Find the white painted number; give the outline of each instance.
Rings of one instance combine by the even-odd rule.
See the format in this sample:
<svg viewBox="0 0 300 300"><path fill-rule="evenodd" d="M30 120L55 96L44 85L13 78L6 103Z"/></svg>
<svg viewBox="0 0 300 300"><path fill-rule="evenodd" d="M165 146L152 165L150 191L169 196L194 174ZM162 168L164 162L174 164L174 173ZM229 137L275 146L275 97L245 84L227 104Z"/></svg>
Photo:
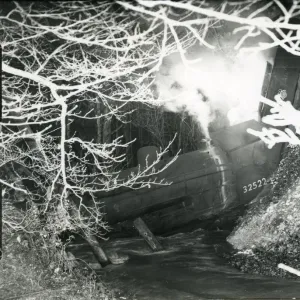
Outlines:
<svg viewBox="0 0 300 300"><path fill-rule="evenodd" d="M246 193L256 189L260 187L262 187L262 185L267 185L267 181L266 178L262 178L261 180L258 180L245 186L243 186L243 193Z"/></svg>
<svg viewBox="0 0 300 300"><path fill-rule="evenodd" d="M262 184L261 180L256 181L260 184L259 185L258 187L261 187L262 185Z"/></svg>

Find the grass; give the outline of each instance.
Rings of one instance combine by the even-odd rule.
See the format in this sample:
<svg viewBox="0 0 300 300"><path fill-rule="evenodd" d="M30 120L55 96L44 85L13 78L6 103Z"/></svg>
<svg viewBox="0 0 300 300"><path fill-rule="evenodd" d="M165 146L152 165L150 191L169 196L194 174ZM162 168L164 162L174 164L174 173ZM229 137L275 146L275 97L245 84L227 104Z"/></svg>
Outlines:
<svg viewBox="0 0 300 300"><path fill-rule="evenodd" d="M62 269L45 267L40 261L38 255L34 249L30 249L26 240L21 241L17 234L4 234L4 246L2 259L0 262L0 299L7 300L17 299L44 300L86 300L90 299L105 300L111 300L116 299L112 290L91 272L85 273L79 268L70 272L64 272Z"/></svg>

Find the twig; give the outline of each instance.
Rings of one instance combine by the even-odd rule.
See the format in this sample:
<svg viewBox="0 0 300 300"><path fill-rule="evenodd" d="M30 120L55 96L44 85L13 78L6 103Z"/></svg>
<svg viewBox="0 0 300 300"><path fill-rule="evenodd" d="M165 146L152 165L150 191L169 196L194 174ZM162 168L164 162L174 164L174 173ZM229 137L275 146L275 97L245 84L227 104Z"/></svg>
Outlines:
<svg viewBox="0 0 300 300"><path fill-rule="evenodd" d="M289 272L298 276L300 276L300 271L291 267L288 266L284 264L280 263L279 265L278 263L278 268L280 268L284 270Z"/></svg>

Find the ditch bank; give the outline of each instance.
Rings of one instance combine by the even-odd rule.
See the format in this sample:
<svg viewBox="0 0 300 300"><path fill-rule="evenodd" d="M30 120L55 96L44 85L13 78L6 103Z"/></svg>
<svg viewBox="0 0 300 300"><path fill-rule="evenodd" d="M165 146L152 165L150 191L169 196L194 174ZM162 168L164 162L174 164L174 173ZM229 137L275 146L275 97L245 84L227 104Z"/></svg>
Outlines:
<svg viewBox="0 0 300 300"><path fill-rule="evenodd" d="M239 269L244 272L271 276L288 277L295 277L295 275L285 272L278 268L278 264L282 263L296 269L300 269L300 184L300 146L288 146L279 167L269 179L269 186L249 204L246 214L240 219L239 223L230 235L227 240L237 251L235 254L227 257L231 265Z"/></svg>

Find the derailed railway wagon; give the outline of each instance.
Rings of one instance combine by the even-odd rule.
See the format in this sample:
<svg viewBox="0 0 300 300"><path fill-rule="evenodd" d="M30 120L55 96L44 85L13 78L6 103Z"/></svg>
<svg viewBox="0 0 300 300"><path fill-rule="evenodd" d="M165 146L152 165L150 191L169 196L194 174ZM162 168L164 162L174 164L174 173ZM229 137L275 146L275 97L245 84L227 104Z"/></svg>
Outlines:
<svg viewBox="0 0 300 300"><path fill-rule="evenodd" d="M97 196L101 199L106 217L106 221L111 225L128 220L133 220L138 217L142 217L152 231L162 233L184 225L194 220L203 220L219 214L223 211L249 202L260 192L267 183L268 178L278 165L280 159L281 145L268 149L260 139L246 132L246 128L260 130L263 125L255 120L251 120L210 134L212 139L205 150L199 150L180 155L168 168L156 176L158 180L163 179L171 185L153 185L149 188L134 190L117 190L111 193L102 193ZM148 154L148 159L155 155L156 147L146 147L139 150L145 154L140 156L142 162ZM136 171L137 167L122 171L119 178L125 178L131 173ZM158 162L157 169L161 168L173 158L168 158Z"/></svg>
<svg viewBox="0 0 300 300"><path fill-rule="evenodd" d="M263 116L269 113L269 107L261 106L258 112L258 121L251 120L210 133L211 141L205 149L179 155L178 159L164 171L158 175L158 179L164 179L173 184L165 186L153 186L139 190L117 190L110 194L105 193L99 194L99 200L103 202L107 221L110 225L121 224L126 220L131 221L138 217L142 217L152 231L159 233L167 232L195 220L203 220L219 214L225 210L248 203L256 197L268 183L268 178L277 167L280 161L284 144L278 144L269 150L260 139L248 133L246 128L251 128L260 131L265 125L260 121ZM278 48L273 65L267 64L265 78L262 89L262 95L272 100L279 90L285 90L288 96L287 100L291 101L297 110L300 106L300 59L287 52L282 48ZM140 150L145 156L141 155L140 165L148 153L150 158L155 155L155 147L147 147ZM134 172L136 168L122 171L120 177L126 178L130 172ZM168 163L171 158L160 161L157 167L161 167Z"/></svg>

